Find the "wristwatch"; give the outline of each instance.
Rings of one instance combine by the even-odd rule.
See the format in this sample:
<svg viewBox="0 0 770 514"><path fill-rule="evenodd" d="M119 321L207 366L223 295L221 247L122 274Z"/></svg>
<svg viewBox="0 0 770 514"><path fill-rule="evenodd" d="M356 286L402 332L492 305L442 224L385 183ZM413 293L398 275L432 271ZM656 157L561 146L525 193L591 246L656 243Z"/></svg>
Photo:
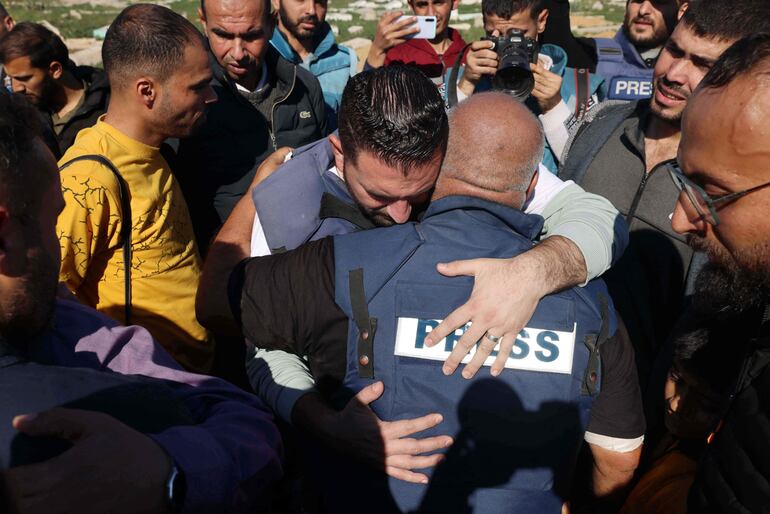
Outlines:
<svg viewBox="0 0 770 514"><path fill-rule="evenodd" d="M168 511L172 514L177 514L181 513L183 508L187 490L187 485L184 472L172 458L171 463L171 469L165 484L165 496L168 507Z"/></svg>

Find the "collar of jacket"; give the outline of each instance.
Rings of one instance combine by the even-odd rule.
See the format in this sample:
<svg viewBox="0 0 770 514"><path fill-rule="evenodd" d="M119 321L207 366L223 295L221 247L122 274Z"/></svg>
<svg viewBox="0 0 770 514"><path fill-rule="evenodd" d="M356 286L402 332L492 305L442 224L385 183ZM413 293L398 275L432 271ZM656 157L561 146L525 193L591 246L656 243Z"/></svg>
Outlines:
<svg viewBox="0 0 770 514"><path fill-rule="evenodd" d="M316 39L316 43L312 52L314 56L313 61L321 59L326 53L337 50L342 51L346 51L346 47L339 47L329 24L324 21ZM284 59L295 64L300 64L302 60L297 52L291 46L282 32L276 27L271 38L270 43Z"/></svg>
<svg viewBox="0 0 770 514"><path fill-rule="evenodd" d="M647 66L634 45L627 37L622 26L617 32L614 39L621 47L625 61L636 65L646 69Z"/></svg>
<svg viewBox="0 0 770 514"><path fill-rule="evenodd" d="M289 91L294 83L296 73L296 69L295 65L283 58L272 45L268 45L264 58L268 72L268 81L272 84L280 91ZM242 97L238 91L234 81L228 76L225 70L218 62L209 47L209 58L214 77L211 81L230 90L237 97Z"/></svg>
<svg viewBox="0 0 770 514"><path fill-rule="evenodd" d="M517 209L501 204L475 197L456 195L451 195L431 202L420 223L426 222L432 217L456 210L460 210L474 213L488 219L493 223L497 223L501 221L517 233L533 241L540 234L544 222L542 217L535 215L529 215Z"/></svg>
<svg viewBox="0 0 770 514"><path fill-rule="evenodd" d="M553 62L550 71L562 77L567 66L567 55L565 50L558 46L553 44L545 44L540 47L539 53L547 56L551 58Z"/></svg>
<svg viewBox="0 0 770 514"><path fill-rule="evenodd" d="M107 76L105 72L99 69L88 66L78 66L73 69L73 75L85 84L85 100L78 113L86 113L98 108L106 108L107 99L110 93L110 88Z"/></svg>
<svg viewBox="0 0 770 514"><path fill-rule="evenodd" d="M637 106L629 118L635 122L627 125L624 130L623 134L629 144L637 152L644 162L646 162L645 147L645 130L650 121L651 113L649 100L637 101Z"/></svg>
<svg viewBox="0 0 770 514"><path fill-rule="evenodd" d="M439 55L426 39L411 39L403 43L403 47L408 47L414 50L429 55L434 62L439 63ZM463 50L465 43L458 31L448 26L448 35L451 42L449 48L448 46L443 55L448 55L457 54ZM450 66L454 62L446 64Z"/></svg>

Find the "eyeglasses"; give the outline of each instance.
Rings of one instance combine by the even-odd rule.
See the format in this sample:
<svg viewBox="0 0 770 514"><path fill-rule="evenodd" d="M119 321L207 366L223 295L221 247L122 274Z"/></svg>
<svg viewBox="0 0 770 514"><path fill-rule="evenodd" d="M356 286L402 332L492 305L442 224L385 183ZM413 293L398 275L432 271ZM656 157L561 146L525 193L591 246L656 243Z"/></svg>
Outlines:
<svg viewBox="0 0 770 514"><path fill-rule="evenodd" d="M713 198L708 195L702 188L690 180L682 171L676 160L672 160L665 164L674 183L680 192L684 191L691 204L701 218L713 226L717 226L720 222L717 212L719 206L738 199L748 194L763 188L770 186L770 181L751 188L733 193L729 193Z"/></svg>

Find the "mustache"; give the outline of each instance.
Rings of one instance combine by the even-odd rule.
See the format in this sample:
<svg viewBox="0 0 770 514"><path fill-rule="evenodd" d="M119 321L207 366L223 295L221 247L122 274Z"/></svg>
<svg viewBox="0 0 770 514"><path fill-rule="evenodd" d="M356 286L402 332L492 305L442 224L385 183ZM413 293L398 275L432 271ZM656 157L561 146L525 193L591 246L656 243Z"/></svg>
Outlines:
<svg viewBox="0 0 770 514"><path fill-rule="evenodd" d="M315 15L302 16L298 21L298 23L303 23L312 22L317 24L319 21L317 15L313 14Z"/></svg>
<svg viewBox="0 0 770 514"><path fill-rule="evenodd" d="M685 99L687 99L690 97L691 93L685 89L683 85L678 83L673 82L667 79L665 75L662 75L658 80L659 83L663 85L674 93L680 96Z"/></svg>

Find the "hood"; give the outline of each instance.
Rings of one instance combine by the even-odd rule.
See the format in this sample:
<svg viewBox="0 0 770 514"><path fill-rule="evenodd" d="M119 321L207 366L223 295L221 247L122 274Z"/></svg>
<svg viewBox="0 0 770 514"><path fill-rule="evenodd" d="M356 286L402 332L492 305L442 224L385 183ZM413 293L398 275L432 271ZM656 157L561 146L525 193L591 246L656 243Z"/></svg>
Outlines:
<svg viewBox="0 0 770 514"><path fill-rule="evenodd" d="M551 58L553 62L550 71L558 75L562 76L567 66L567 54L561 47L551 44L546 44L542 46L541 45L539 53L547 56Z"/></svg>

